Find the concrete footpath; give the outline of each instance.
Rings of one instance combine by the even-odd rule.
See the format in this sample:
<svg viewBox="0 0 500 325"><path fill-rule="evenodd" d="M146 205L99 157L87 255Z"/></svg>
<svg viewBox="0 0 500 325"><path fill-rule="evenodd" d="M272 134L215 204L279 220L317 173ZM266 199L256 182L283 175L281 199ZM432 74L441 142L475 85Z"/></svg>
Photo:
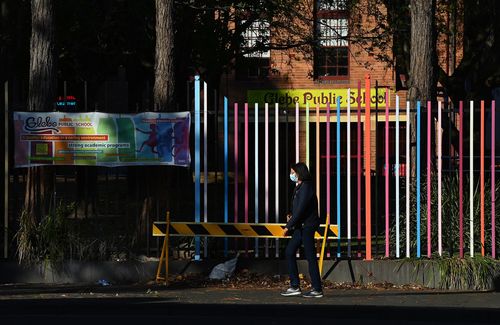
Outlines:
<svg viewBox="0 0 500 325"><path fill-rule="evenodd" d="M134 323L150 321L172 321L168 324L258 324L308 324L312 321L326 321L334 323L347 321L352 324L500 324L500 292L458 292L431 290L367 289L327 289L323 298L281 297L277 288L268 289L244 288L233 289L212 287L188 288L167 287L155 284L145 285L122 285L100 286L93 284L63 285L33 284L2 284L0 288L0 318L2 324L11 324L29 323L40 320L49 321L53 324L72 323Z"/></svg>
<svg viewBox="0 0 500 325"><path fill-rule="evenodd" d="M439 270L433 262L417 265L396 261L325 261L325 296L321 298L283 297L278 293L287 286L286 266L283 260L267 261L240 259L234 276L228 280L212 282L207 280L207 274L219 261L194 262L190 261L173 261L170 265L171 285L167 287L152 282L156 273L157 261L136 261L93 263L67 263L57 272L43 267L23 268L13 262L0 263L0 308L0 324L31 324L42 321L52 324L136 324L145 325L151 321L172 324L234 324L311 324L315 322L362 324L500 324L500 295L497 277L491 282L490 291L445 291L431 288L439 288ZM307 263L299 261L299 272L307 275ZM304 276L303 282L306 286L308 282Z"/></svg>

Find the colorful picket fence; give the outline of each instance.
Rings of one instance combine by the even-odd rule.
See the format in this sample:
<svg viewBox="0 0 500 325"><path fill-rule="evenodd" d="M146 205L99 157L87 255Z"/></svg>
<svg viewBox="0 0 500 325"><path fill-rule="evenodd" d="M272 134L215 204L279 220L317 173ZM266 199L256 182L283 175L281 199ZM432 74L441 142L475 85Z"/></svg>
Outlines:
<svg viewBox="0 0 500 325"><path fill-rule="evenodd" d="M382 193L372 193L373 166L371 156L372 133L369 121L373 121L373 108L368 95L361 103L361 82L358 83L355 107L348 101L347 110L342 110L339 97L335 103L327 103L324 114L326 127L325 141L326 179L320 179L320 110L320 106L312 107L308 104L303 108L295 105L295 133L289 138L295 141L295 161L299 161L301 150L305 151L305 162L316 176L316 189L319 202L326 201L326 209L319 214L329 223L336 219L339 233L336 256L342 257L342 240L347 242L346 256L352 258L373 259L373 219L379 211L372 209L373 197L384 204L384 257L431 257L433 253L432 227L437 227L437 254L443 256L443 216L442 206L443 150L443 102L438 102L434 109L431 101L411 103L407 101L404 109L399 96L395 96L395 107L390 107L389 89L385 91L384 124L384 170L382 174L384 181L383 201L379 199ZM231 222L260 223L280 222L284 216L280 216L280 177L288 177L288 170L280 170L280 110L278 103L265 103L263 109L256 103L233 104L233 146L231 158L229 145L230 104L228 98L224 97L223 106L223 177L224 197L223 204L224 222L230 222L230 208L234 208ZM459 256L464 257L465 239L464 218L464 158L469 160L469 198L474 196L474 177L478 175L480 192L479 215L475 215L474 200L469 200L469 256L475 256L474 224L479 218L481 255L486 256L485 228L488 221L491 228L491 256L496 259L495 230L495 101L488 103L481 101L479 109L480 121L480 157L474 157L474 102L470 101L467 115L461 100L458 112L459 147L458 152L459 210ZM208 114L207 95L207 83L203 84L203 99L201 91L201 79L196 75L194 85L194 138L195 222L206 222L210 221L207 205L210 195L207 189L208 170L207 141ZM485 171L485 112L490 104L491 137L490 174ZM261 247L265 257L279 257L279 240L276 239L274 255L269 239L255 239L254 253L257 258ZM390 191L390 131L389 122L392 118L395 124L394 196ZM431 202L431 176L437 174L437 217L432 215L432 204L425 204L426 225L422 225L422 201ZM347 171L346 184L342 184L341 173L341 130L345 126L347 133ZM410 117L412 113L416 114L416 162L410 161ZM334 203L331 199L331 145L335 146L336 197ZM422 117L426 118L426 125L430 126L433 122L433 112L437 117L436 124L435 148L432 143L431 127L426 127L426 137L422 136L423 128ZM490 176L491 188L491 201L490 212L485 209L485 176ZM240 159L243 160L243 205L241 208L239 176ZM464 123L469 127L469 153L464 152ZM300 147L301 115L305 121L305 147ZM405 126L405 151L400 153L400 126ZM195 239L195 260L201 259L200 237ZM251 191L254 196L254 220L249 220L250 200ZM230 168L234 176L233 202L230 202ZM351 148L351 126L356 130L356 148ZM249 127L250 109L254 110L254 126L253 135ZM416 248L411 248L411 229L416 229ZM243 151L241 156L238 138L243 124ZM264 127L264 148L259 147L259 131ZM312 148L311 142L315 144L315 166L310 166ZM371 82L369 76L365 80L365 94L370 94ZM264 216L258 214L261 197L264 197ZM270 152L270 133L274 131L274 153ZM331 140L331 124L335 125L336 134L334 144ZM413 180L410 175L410 165L415 163L416 175ZM341 198L341 185L347 188L346 201ZM264 168L264 181L262 185L259 175L262 164ZM474 170L474 159L481 161L479 171ZM250 173L254 173L254 189L250 188ZM229 245L227 237L224 243L224 254L228 253ZM411 218L412 204L416 210L414 225ZM255 170L249 171L249 161L253 157ZM203 196L201 190L201 165L203 161ZM249 137L253 137L254 143L253 154L249 145ZM270 188L270 176L274 176L275 189ZM391 222L395 225L394 239L391 239ZM335 218L330 219L333 202L335 205ZM315 125L315 137L310 134L310 125ZM326 193L320 191L322 182L326 182ZM269 165L270 155L274 155L274 166ZM270 212L270 200L274 201L275 210ZM351 192L353 181L357 189L354 196ZM356 160L355 169L350 165L353 156ZM422 227L426 227L426 238L422 238ZM352 227L353 221L357 226L355 238ZM402 167L400 157L404 157L404 174ZM426 242L426 250L422 254L422 244ZM203 114L203 134L201 130L201 118ZM250 249L246 240L244 250ZM421 193L424 184L427 193ZM237 219L240 214L244 216L243 220ZM350 88L346 97L352 96ZM410 199L413 193L415 198L413 203ZM402 228L406 238L401 238ZM309 123L312 116L316 123ZM204 145L201 153L201 138ZM395 216L391 220L391 209ZM364 249L359 248L363 240ZM234 165L230 167L232 157ZM422 170L426 177L422 179ZM345 204L345 213L341 208ZM263 114L263 121L258 120ZM362 184L364 174L364 190Z"/></svg>

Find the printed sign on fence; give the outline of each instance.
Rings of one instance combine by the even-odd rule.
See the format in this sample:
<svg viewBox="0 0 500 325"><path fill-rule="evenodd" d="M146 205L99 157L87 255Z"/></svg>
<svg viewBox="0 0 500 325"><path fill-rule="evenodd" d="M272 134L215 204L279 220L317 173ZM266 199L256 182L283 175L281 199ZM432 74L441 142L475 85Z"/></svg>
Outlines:
<svg viewBox="0 0 500 325"><path fill-rule="evenodd" d="M100 113L23 112L14 112L15 146L15 167L25 167L41 165L75 165L98 166L163 165L190 166L189 136L190 132L190 112L166 113L114 114Z"/></svg>
<svg viewBox="0 0 500 325"><path fill-rule="evenodd" d="M284 106L294 105L297 101L303 108L308 103L312 106L320 105L320 107L325 108L327 103L335 104L338 96L340 98L341 108L347 108L348 101L355 106L358 95L357 89L351 89L349 98L347 94L348 89L344 88L336 88L334 89L285 89L263 90L247 90L248 103L258 103L262 104L267 103L277 103ZM385 105L385 88L380 88L377 93L375 89L371 89L370 94L371 102L374 106L377 101L379 105ZM361 102L364 103L366 94L364 89L362 89L361 96Z"/></svg>

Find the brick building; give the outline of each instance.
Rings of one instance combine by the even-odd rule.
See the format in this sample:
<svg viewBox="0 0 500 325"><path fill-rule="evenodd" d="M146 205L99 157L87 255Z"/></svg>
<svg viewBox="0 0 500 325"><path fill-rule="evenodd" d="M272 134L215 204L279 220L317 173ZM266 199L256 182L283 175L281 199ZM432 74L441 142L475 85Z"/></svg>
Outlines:
<svg viewBox="0 0 500 325"><path fill-rule="evenodd" d="M346 96L348 87L352 89L352 96L356 97L359 80L364 93L365 75L370 74L373 88L376 80L381 85L391 87L391 102L394 103L395 95L395 71L385 63L377 61L374 56L370 55L359 46L351 43L347 40L349 24L349 19L345 0L331 1L327 4L317 0L314 5L316 34L319 39L319 48L307 53L296 49L272 50L248 54L236 63L236 68L222 80L221 89L225 90L230 101L242 103L248 101L251 105L255 102L273 104L280 101L280 109L288 108L288 116L281 115L282 122L288 121L292 129L295 122L295 102L293 98L298 98L301 112L300 137L300 160L305 161L305 103L309 101L311 110L310 123L313 128L316 121L314 111L319 101L320 109L321 133L325 132L326 101L332 101L331 108L334 113L336 96ZM269 31L269 25L261 21L255 21L245 35L245 39L251 47L257 37L273 37L273 31ZM373 134L372 141L375 141L376 123L374 113L371 128ZM345 151L346 130L344 126L342 132L343 151ZM294 137L289 137L289 144L293 152ZM357 104L352 104L354 122ZM375 157L375 142L372 143L372 157ZM342 103L342 111L345 116L346 104ZM332 114L332 128L337 118ZM382 100L385 104L383 97L384 89L380 89ZM355 138L351 143L354 149L356 145ZM397 93L404 98L405 91ZM384 117L380 116L378 121L383 123ZM333 127L331 136L335 137L335 131ZM354 123L353 136L356 131ZM366 25L371 23L365 19Z"/></svg>
<svg viewBox="0 0 500 325"><path fill-rule="evenodd" d="M316 157L320 156L320 166L321 192L324 193L326 174L326 101L331 102L331 150L332 182L335 182L334 167L336 156L336 127L335 102L336 96L342 96L340 134L342 177L346 178L347 141L351 142L351 167L356 166L357 156L357 104L355 99L358 95L358 82L361 82L361 96L364 96L365 78L369 74L371 81L372 113L370 122L371 136L371 160L372 172L382 176L384 171L385 93L389 89L389 126L390 134L389 149L391 166L395 161L395 105L396 93L400 98L400 158L403 165L405 150L406 95L405 84L407 76L386 63L379 60L360 45L349 42L351 13L347 10L346 0L326 1L316 0L311 2L314 22L311 27L319 45L305 52L294 48L283 50L272 50L247 54L236 62L234 70L223 78L220 88L226 94L231 103L240 103L240 123L243 119L242 103L249 103L250 123L253 123L253 104L259 103L260 111L259 124L263 122L263 104L267 101L271 113L270 121L274 121L274 103L280 103L280 155L286 157L282 163L284 171L295 159L295 102L298 101L300 109L299 140L299 161L306 161L306 103L309 103L310 111L309 163L312 173L316 174ZM460 39L456 36L452 41L449 34L440 34L438 45L438 61L443 70L450 74L462 55L459 51ZM274 32L265 21L255 21L245 34L245 45L252 47L259 37L273 38ZM348 89L351 89L351 114L350 139L347 139L347 105L345 100ZM316 151L316 105L320 108L320 134L319 155ZM366 29L376 25L375 17L361 16L361 22ZM442 13L441 20L451 25L450 16ZM364 113L361 113L361 128L365 129ZM381 13L385 13L385 8L380 8ZM393 53L384 53L390 57ZM363 99L361 109L365 107ZM331 197L335 197L335 188ZM375 89L376 82L380 88ZM324 201L320 210L324 209ZM453 40L454 48L450 46ZM378 186L384 186L382 181Z"/></svg>

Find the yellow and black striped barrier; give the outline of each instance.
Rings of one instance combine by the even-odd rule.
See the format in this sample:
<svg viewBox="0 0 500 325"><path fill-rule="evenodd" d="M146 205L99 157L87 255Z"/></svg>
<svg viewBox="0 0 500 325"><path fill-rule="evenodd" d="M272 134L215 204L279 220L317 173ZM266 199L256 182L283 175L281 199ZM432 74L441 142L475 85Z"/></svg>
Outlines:
<svg viewBox="0 0 500 325"><path fill-rule="evenodd" d="M218 223L184 222L170 222L170 213L167 212L166 222L154 222L152 231L154 237L165 237L164 240L157 270L156 281L159 282L163 280L165 284L168 284L168 247L169 237L174 236L189 236L212 237L231 237L262 238L284 238L283 233L286 224L268 223ZM320 270L322 269L324 248L327 239L337 239L338 229L338 225L328 225L322 224L315 234L315 239L323 239L320 261ZM165 265L165 277L161 277L161 271L162 265Z"/></svg>
<svg viewBox="0 0 500 325"><path fill-rule="evenodd" d="M275 238L283 238L283 230L286 224L266 223L207 223L185 222L171 222L169 229L169 236L178 236L223 237ZM157 236L161 237L165 236L167 222L153 222L153 236ZM337 239L337 225L329 225L327 232L327 239ZM322 239L325 232L325 226L323 223L319 228L315 235L315 239Z"/></svg>

